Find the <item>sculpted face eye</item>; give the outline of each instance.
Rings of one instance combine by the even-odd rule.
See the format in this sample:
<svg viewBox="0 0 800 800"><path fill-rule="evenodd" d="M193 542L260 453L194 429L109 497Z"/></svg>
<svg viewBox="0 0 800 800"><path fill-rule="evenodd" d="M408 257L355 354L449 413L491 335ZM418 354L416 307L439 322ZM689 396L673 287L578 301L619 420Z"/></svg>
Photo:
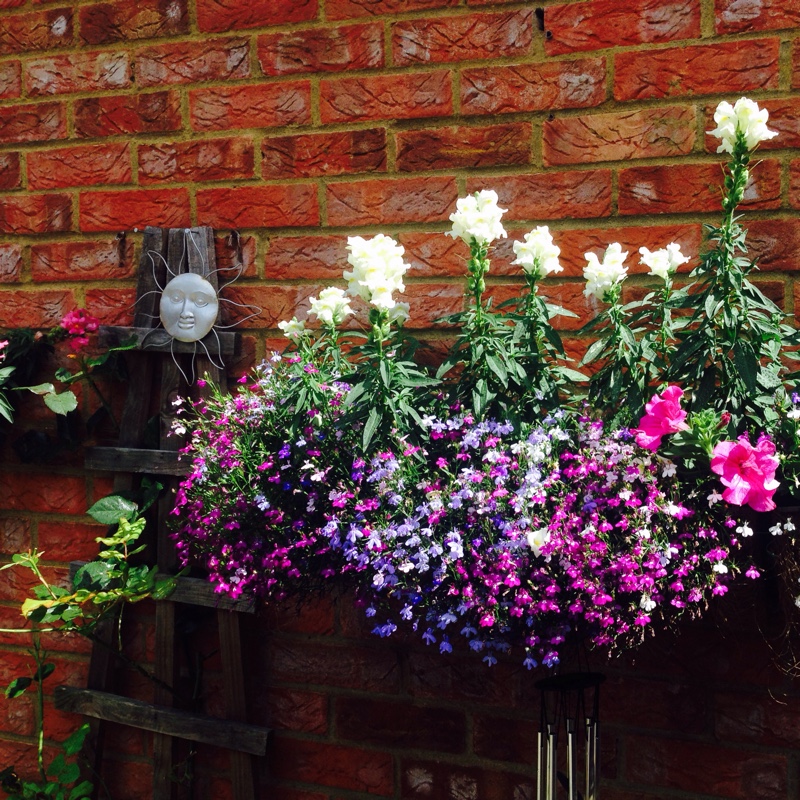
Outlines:
<svg viewBox="0 0 800 800"><path fill-rule="evenodd" d="M201 293L196 293L198 294L193 295L192 299L195 305L199 308L204 308L209 304L210 300L207 296Z"/></svg>
<svg viewBox="0 0 800 800"><path fill-rule="evenodd" d="M216 321L219 304L213 285L199 275L192 273L183 273L173 278L163 290L160 305L160 319L166 331L178 341L190 342L200 340L210 332Z"/></svg>

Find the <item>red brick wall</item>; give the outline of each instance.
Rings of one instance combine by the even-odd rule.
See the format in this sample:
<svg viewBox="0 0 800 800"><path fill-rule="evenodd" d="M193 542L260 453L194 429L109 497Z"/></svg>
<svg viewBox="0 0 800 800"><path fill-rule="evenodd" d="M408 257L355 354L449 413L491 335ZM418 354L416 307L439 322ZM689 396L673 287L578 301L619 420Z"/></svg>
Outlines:
<svg viewBox="0 0 800 800"><path fill-rule="evenodd" d="M548 285L552 297L585 316L580 275L585 251L617 240L630 251L678 240L686 253L698 252L702 222L717 219L719 160L705 132L717 101L747 94L769 109L778 138L766 144L746 197L752 249L760 258L759 283L790 312L795 310L800 197L800 8L795 0L584 0L532 3L495 0L140 0L84 1L0 0L0 325L53 325L68 308L84 305L108 323L128 321L142 227L205 224L221 229L220 257L231 258L221 234L234 227L243 233L247 270L234 295L263 309L244 326L249 357L263 355L280 321L320 285L341 274L346 235L384 232L400 237L414 268L407 283L414 327L433 339L432 320L461 304L463 247L442 236L457 195L485 187L499 192L511 238L545 222L554 230L567 269ZM272 755L261 767L263 782L279 800L362 800L367 797L526 800L529 796L537 700L533 676L508 663L493 668L370 637L347 601L325 599L297 613L291 605L248 622L253 721L277 728ZM666 633L609 667L603 702L603 797L612 800L715 798L787 800L800 796L800 703L796 687L771 666L771 653L760 630L773 617L764 595L741 594L720 605L730 619L686 624L677 639ZM66 454L48 470L22 465L6 445L0 467L0 552L36 547L52 553L52 570L90 551L94 531L81 512L110 488L108 476L84 474L80 454ZM119 798L147 798L150 743L146 736L115 730L112 780ZM0 756L30 751L34 709L23 700L0 704ZM197 797L226 797L224 754L201 751ZM57 681L82 684L85 650L80 643L49 640L58 661ZM22 581L5 571L0 582L0 624L12 625ZM14 674L23 651L18 639L2 635L0 684ZM491 272L499 283L513 282L509 241L500 244ZM147 653L148 628L138 625L127 634L132 651ZM58 740L76 720L54 714L47 735ZM50 420L29 407L26 418L46 427ZM220 685L212 658L207 667L209 688ZM123 248L114 237L129 232Z"/></svg>

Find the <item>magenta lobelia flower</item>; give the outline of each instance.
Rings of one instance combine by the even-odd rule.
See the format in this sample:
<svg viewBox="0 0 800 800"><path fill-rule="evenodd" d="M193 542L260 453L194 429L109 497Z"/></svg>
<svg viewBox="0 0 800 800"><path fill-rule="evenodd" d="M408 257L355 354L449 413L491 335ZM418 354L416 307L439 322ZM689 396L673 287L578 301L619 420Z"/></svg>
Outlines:
<svg viewBox="0 0 800 800"><path fill-rule="evenodd" d="M633 430L638 446L654 451L659 447L663 436L683 430L687 430L688 426L685 422L687 414L680 406L680 399L683 395L683 391L680 387L673 385L664 390L661 395L655 394L645 406L645 414L641 417L638 429Z"/></svg>
<svg viewBox="0 0 800 800"><path fill-rule="evenodd" d="M726 488L723 492L723 499L730 504L741 506L746 504L758 511L770 511L776 507L772 498L779 485L775 475L780 460L775 456L776 449L774 443L766 436L760 437L755 448L748 440L746 436L740 436L737 441L723 441L716 445L712 453L711 470L720 476L721 481Z"/></svg>

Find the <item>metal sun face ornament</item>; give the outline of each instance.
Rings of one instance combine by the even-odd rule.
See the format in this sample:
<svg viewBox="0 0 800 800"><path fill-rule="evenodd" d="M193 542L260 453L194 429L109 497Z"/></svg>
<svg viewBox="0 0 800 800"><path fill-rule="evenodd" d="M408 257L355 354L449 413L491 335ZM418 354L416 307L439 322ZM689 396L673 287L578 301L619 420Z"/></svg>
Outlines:
<svg viewBox="0 0 800 800"><path fill-rule="evenodd" d="M216 322L219 311L219 301L212 284L196 273L181 273L170 280L164 288L160 301L160 320L165 330L175 339L182 342L197 342L210 333Z"/></svg>

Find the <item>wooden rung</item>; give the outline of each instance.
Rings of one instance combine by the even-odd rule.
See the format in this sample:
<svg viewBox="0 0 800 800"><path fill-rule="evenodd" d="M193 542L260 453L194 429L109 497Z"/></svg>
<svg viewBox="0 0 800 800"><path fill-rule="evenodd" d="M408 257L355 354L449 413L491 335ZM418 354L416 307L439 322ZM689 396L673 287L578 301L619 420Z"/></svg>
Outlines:
<svg viewBox="0 0 800 800"><path fill-rule="evenodd" d="M85 466L89 469L100 471L143 473L159 475L186 476L191 470L191 465L188 461L180 462L176 451L113 447L95 447L86 449Z"/></svg>
<svg viewBox="0 0 800 800"><path fill-rule="evenodd" d="M107 347L117 347L128 343L134 338L135 346L131 349L161 352L165 352L230 356L235 354L236 334L230 331L214 331L202 339L200 343L192 342L182 342L175 339L162 328L99 326L99 343Z"/></svg>
<svg viewBox="0 0 800 800"><path fill-rule="evenodd" d="M178 738L222 747L239 752L260 756L265 755L270 730L262 727L180 711L118 696L100 691L63 686L55 688L54 698L56 709L79 714Z"/></svg>

